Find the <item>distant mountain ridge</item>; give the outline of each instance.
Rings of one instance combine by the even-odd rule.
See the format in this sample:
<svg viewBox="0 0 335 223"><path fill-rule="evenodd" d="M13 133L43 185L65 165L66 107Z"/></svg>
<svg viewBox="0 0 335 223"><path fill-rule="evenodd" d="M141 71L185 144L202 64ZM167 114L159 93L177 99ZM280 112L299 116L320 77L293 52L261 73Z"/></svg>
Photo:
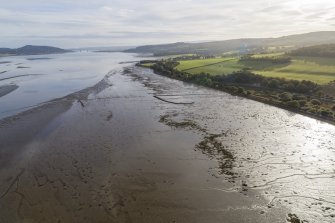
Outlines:
<svg viewBox="0 0 335 223"><path fill-rule="evenodd" d="M124 52L137 53L145 53L157 55L191 54L220 54L235 51L242 54L261 51L268 47L287 47L291 49L316 45L325 44L335 44L335 31L322 31L320 32L314 32L310 33L293 35L276 38L253 38L237 39L218 41L199 43L188 43L182 42L169 44L140 46L132 49L127 50Z"/></svg>
<svg viewBox="0 0 335 223"><path fill-rule="evenodd" d="M9 48L0 48L0 54L11 55L33 55L52 54L61 53L72 52L69 50L67 50L55 47L47 46L39 46L27 45L20 48L13 49Z"/></svg>

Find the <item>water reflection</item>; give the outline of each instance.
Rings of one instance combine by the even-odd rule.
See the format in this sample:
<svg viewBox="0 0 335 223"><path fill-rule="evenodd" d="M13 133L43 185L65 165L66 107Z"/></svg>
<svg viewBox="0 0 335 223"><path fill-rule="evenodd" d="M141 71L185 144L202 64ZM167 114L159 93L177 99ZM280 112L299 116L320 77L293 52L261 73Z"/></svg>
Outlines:
<svg viewBox="0 0 335 223"><path fill-rule="evenodd" d="M176 114L186 120L191 120L193 124L213 134L230 133L218 138L216 143L217 147L211 150L207 149L209 157L216 156L218 160L217 173L225 173L225 166L221 167L222 161L226 160L225 156L220 155L220 145L231 153L234 158L231 170L234 175L236 184L235 189L251 196L253 191L257 191L263 194L268 200L269 211L278 206L284 205L301 218L314 222L331 222L335 217L334 213L335 209L335 160L335 127L327 123L258 102L241 98L217 91L189 85L152 74L150 71L136 68L134 72L141 76L143 80L150 82L153 89L165 89L159 94L166 95L178 95L185 101L195 101L194 105L186 108L175 107L175 109L169 109L170 113Z"/></svg>
<svg viewBox="0 0 335 223"><path fill-rule="evenodd" d="M82 52L72 52L74 53L47 55L47 57L39 56L17 56L0 58L0 86L11 85L20 86L16 90L0 98L0 119L9 116L24 110L23 108L32 106L55 98L59 98L93 85L98 82L111 70L119 70L125 65L121 65L120 62L135 60L134 55L121 53L104 53Z"/></svg>

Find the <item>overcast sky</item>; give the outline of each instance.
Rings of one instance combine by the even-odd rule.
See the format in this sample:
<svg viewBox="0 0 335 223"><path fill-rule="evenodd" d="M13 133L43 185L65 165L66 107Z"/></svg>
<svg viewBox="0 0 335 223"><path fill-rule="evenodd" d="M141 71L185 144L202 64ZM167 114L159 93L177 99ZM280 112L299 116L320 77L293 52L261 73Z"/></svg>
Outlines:
<svg viewBox="0 0 335 223"><path fill-rule="evenodd" d="M87 46L102 46L135 45L165 43L180 41L203 41L250 37L273 37L306 32L335 30L335 0L201 0L0 0L0 47L17 47L28 44L51 45L68 48Z"/></svg>

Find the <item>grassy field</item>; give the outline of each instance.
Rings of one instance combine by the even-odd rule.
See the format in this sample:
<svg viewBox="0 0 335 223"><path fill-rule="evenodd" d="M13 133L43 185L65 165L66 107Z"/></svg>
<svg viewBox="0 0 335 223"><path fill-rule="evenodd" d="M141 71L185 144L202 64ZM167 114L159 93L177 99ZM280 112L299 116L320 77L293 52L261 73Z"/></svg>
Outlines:
<svg viewBox="0 0 335 223"><path fill-rule="evenodd" d="M246 68L250 68L255 73L270 77L279 77L298 80L309 80L321 84L325 84L331 81L335 80L335 58L323 58L301 57L294 57L291 62L292 63L278 65L274 65L270 63L261 63L244 61L240 63L239 58L226 57L228 58L220 58L196 60L182 61L178 61L181 63L177 67L178 70L186 71L192 74L200 73L202 72L209 73L213 75L223 74L227 74ZM255 55L255 57L278 56L282 54L263 54Z"/></svg>
<svg viewBox="0 0 335 223"><path fill-rule="evenodd" d="M274 69L262 70L256 70L255 72L265 76L278 77L283 77L289 79L305 80L309 80L313 81L317 83L324 84L329 82L335 79L335 63L332 65L321 65L313 61L309 57L309 60L295 59L287 66Z"/></svg>
<svg viewBox="0 0 335 223"><path fill-rule="evenodd" d="M208 66L215 64L216 64L234 59L235 58L231 58L227 57L228 58L215 58L207 59L191 60L179 61L180 63L181 64L177 66L178 71L179 70L184 71L191 69L193 70L194 69L199 67Z"/></svg>
<svg viewBox="0 0 335 223"><path fill-rule="evenodd" d="M150 68L153 64L154 66L154 63L144 63L146 64L142 64L142 67Z"/></svg>
<svg viewBox="0 0 335 223"><path fill-rule="evenodd" d="M222 58L221 60L213 64L212 62L215 60L211 59L210 61L203 61L200 66L197 64L195 64L195 68L191 68L190 63L187 64L188 70L185 70L188 72L192 74L200 73L202 72L209 73L213 75L218 75L223 73L226 74L232 73L232 72L241 70L244 66L242 64L238 63L238 59L236 58L231 58L224 60ZM184 62L180 62L182 63L176 68L180 70L180 67L185 67ZM207 64L207 65L204 64L208 63Z"/></svg>
<svg viewBox="0 0 335 223"><path fill-rule="evenodd" d="M179 57L184 56L192 56L196 54L175 54L177 55L172 55L162 56L162 58L166 59Z"/></svg>

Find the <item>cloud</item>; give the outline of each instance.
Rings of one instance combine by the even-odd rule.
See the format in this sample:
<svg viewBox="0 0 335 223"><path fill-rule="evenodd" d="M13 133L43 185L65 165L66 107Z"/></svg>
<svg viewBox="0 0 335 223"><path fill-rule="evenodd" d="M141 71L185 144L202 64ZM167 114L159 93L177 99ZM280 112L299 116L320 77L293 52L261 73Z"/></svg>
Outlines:
<svg viewBox="0 0 335 223"><path fill-rule="evenodd" d="M254 37L269 37L321 30L334 30L333 22L335 2L330 0L280 0L236 0L232 1L222 0L149 0L136 1L132 0L83 0L79 1L75 0L14 0L8 1L0 0L2 6L0 10L0 25L6 32L0 34L1 43L5 43L7 47L16 47L20 45L35 42L66 47L81 46L96 46L120 44L125 45L148 44L181 41L217 40L233 38Z"/></svg>

